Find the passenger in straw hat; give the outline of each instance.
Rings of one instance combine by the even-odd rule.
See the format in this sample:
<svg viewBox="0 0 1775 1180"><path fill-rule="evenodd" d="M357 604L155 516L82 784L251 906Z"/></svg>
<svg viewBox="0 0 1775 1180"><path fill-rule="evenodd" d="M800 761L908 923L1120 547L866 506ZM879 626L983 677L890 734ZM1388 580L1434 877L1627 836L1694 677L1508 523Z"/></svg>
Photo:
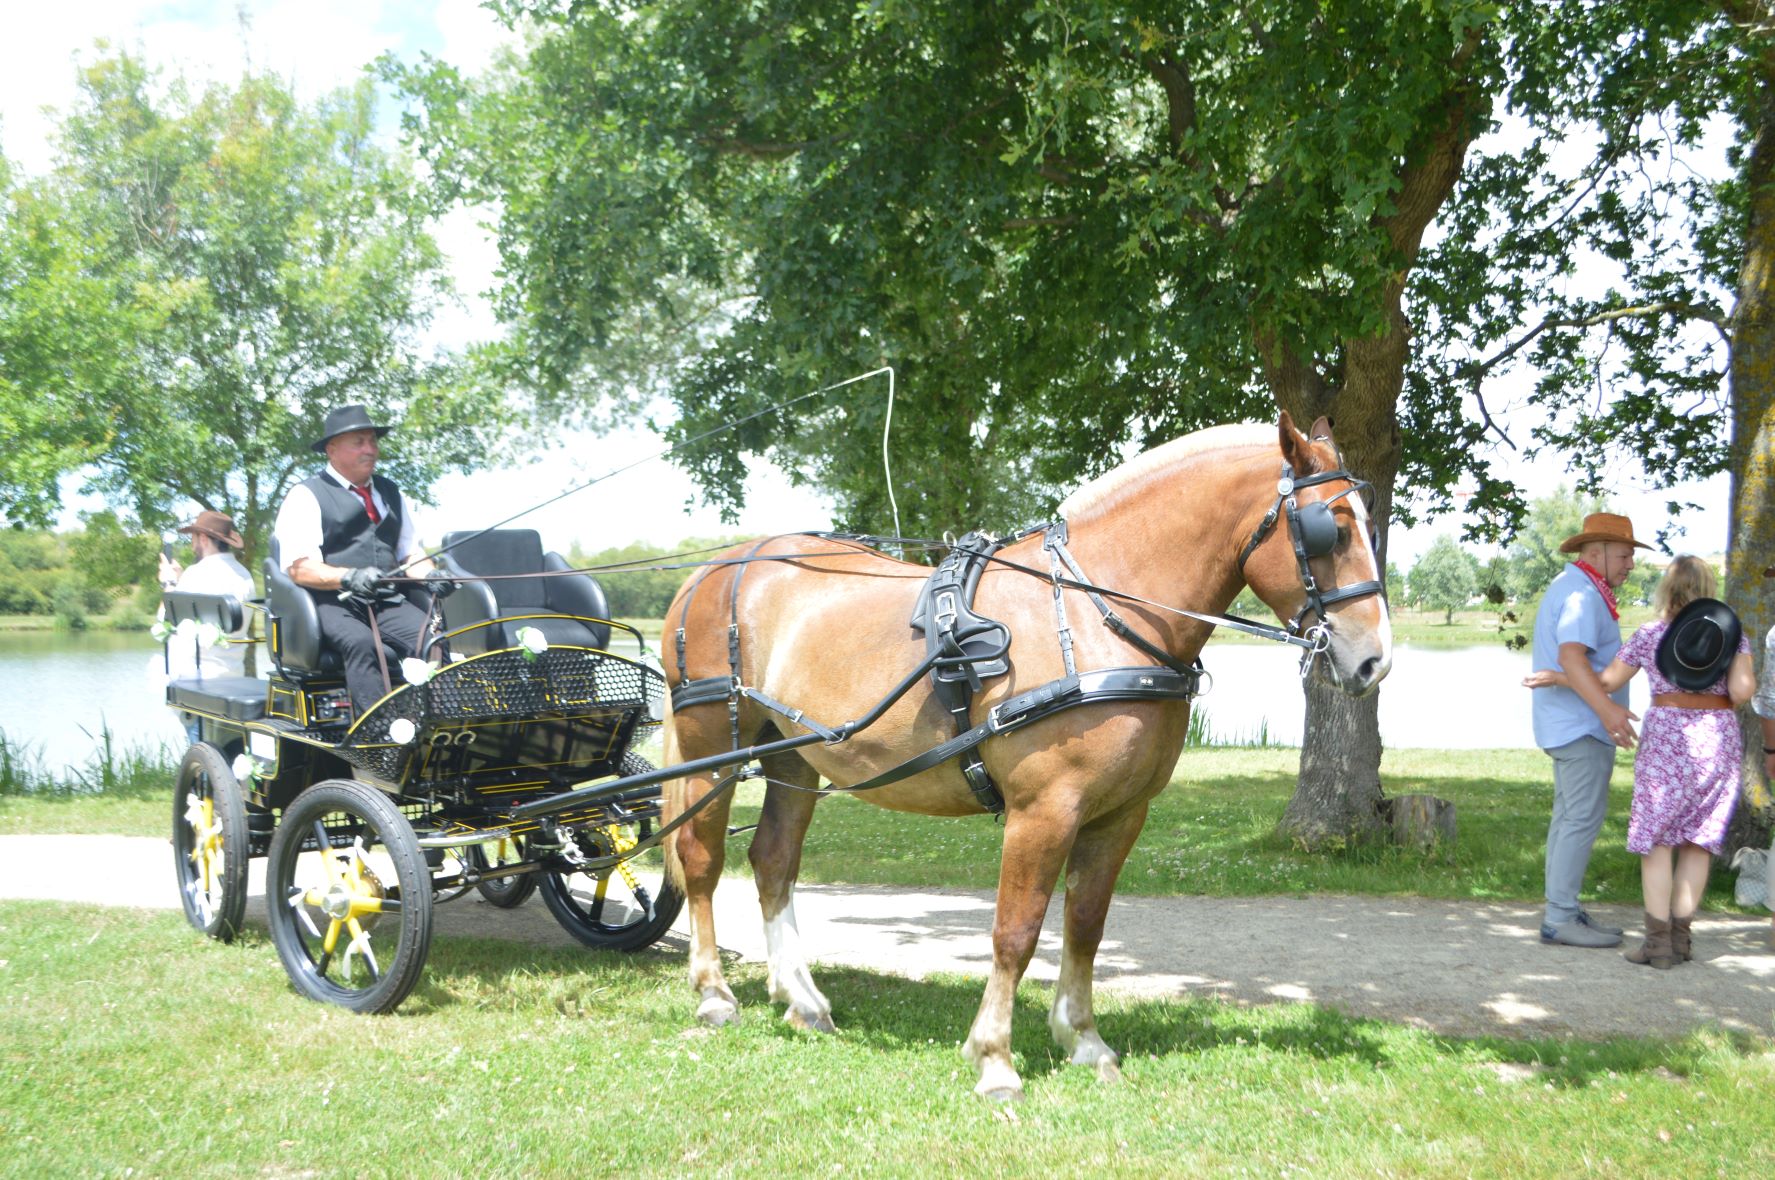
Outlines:
<svg viewBox="0 0 1775 1180"><path fill-rule="evenodd" d="M1646 670L1652 694L1634 764L1634 793L1627 837L1627 850L1641 857L1646 939L1626 955L1630 962L1665 969L1692 958L1690 924L1706 886L1712 858L1720 853L1739 794L1742 742L1736 707L1749 700L1755 687L1749 646L1735 612L1712 596L1717 582L1712 568L1699 557L1681 556L1671 562L1653 597L1659 616L1640 627L1598 678L1604 690L1621 690L1640 669ZM1532 687L1564 683L1564 673L1540 672L1527 680Z"/></svg>
<svg viewBox="0 0 1775 1180"><path fill-rule="evenodd" d="M1629 519L1613 513L1590 513L1581 530L1559 546L1574 558L1547 588L1536 615L1533 645L1533 671L1563 673L1567 683L1536 688L1531 698L1535 741L1553 759L1554 795L1546 848L1545 879L1546 910L1540 934L1544 943L1584 947L1613 947L1621 942L1622 928L1598 923L1580 906L1579 896L1594 842L1604 821L1616 747L1631 749L1637 739L1624 685L1610 694L1598 678L1622 646L1615 593L1632 571L1636 549L1650 547L1636 540Z"/></svg>

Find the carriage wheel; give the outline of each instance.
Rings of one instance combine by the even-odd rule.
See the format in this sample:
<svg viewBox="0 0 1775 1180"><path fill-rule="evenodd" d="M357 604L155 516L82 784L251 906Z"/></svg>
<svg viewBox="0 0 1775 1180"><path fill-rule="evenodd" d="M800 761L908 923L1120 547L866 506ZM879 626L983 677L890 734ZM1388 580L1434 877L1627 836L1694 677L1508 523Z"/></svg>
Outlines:
<svg viewBox="0 0 1775 1180"><path fill-rule="evenodd" d="M230 942L241 929L246 905L249 841L244 798L239 784L221 753L214 747L201 742L190 747L181 763L173 796L173 843L176 877L184 913L192 927L210 937Z"/></svg>
<svg viewBox="0 0 1775 1180"><path fill-rule="evenodd" d="M683 895L666 873L663 848L656 847L597 874L542 871L539 892L560 925L577 940L593 948L632 951L643 949L658 941L672 925L684 905ZM654 820L644 819L628 824L615 824L582 830L581 842L590 851L602 853L626 851L654 832ZM654 768L644 759L632 753L625 756L619 768L621 775L643 773Z"/></svg>
<svg viewBox="0 0 1775 1180"><path fill-rule="evenodd" d="M266 891L269 926L280 957L295 987L309 997L360 1012L383 1013L393 1010L416 984L429 948L433 882L410 824L383 792L372 786L349 780L327 780L304 790L284 813L269 850Z"/></svg>
<svg viewBox="0 0 1775 1180"><path fill-rule="evenodd" d="M501 908L513 908L527 900L536 888L537 874L532 873L477 882L476 889L488 903ZM526 857L519 837L505 837L500 840L469 846L468 857L472 867L482 870L522 863Z"/></svg>

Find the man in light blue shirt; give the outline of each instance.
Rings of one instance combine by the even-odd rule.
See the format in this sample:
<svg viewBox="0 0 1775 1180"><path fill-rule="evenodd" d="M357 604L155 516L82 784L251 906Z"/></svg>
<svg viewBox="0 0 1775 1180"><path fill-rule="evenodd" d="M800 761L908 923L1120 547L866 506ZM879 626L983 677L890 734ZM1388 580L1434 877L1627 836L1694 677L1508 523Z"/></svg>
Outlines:
<svg viewBox="0 0 1775 1180"><path fill-rule="evenodd" d="M1614 594L1633 569L1635 548L1650 548L1634 539L1630 520L1617 514L1595 513L1586 517L1581 531L1561 544L1561 551L1576 556L1549 586L1536 613L1532 663L1535 671L1564 671L1570 687L1549 686L1534 689L1532 711L1535 741L1554 761L1554 800L1546 847L1545 882L1546 910L1540 934L1545 943L1587 947L1610 947L1621 943L1621 928L1599 925L1581 908L1578 898L1594 842L1604 820L1616 748L1632 749L1636 738L1625 686L1612 695L1603 691L1598 675L1614 658L1622 643Z"/></svg>

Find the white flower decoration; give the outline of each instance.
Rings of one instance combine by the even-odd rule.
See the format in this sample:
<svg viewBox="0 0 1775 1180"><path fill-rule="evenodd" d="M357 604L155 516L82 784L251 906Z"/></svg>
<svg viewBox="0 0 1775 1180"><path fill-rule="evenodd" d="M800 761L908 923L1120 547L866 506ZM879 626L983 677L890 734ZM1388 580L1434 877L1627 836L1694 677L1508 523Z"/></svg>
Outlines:
<svg viewBox="0 0 1775 1180"><path fill-rule="evenodd" d="M534 627L525 626L519 629L515 637L526 658L533 660L549 648L548 639L542 631Z"/></svg>
<svg viewBox="0 0 1775 1180"><path fill-rule="evenodd" d="M397 744L405 745L413 740L417 731L413 721L406 718L397 718L389 724L388 735L389 740Z"/></svg>
<svg viewBox="0 0 1775 1180"><path fill-rule="evenodd" d="M237 781L244 782L257 778L259 774L259 769L256 759L244 753L236 756L231 765L232 771Z"/></svg>
<svg viewBox="0 0 1775 1180"><path fill-rule="evenodd" d="M175 630L173 626L162 619L158 619L150 626L150 635L155 641L164 643L173 635Z"/></svg>
<svg viewBox="0 0 1775 1180"><path fill-rule="evenodd" d="M430 680L437 670L435 666L419 658L410 657L400 660L400 670L407 683L413 685L421 685Z"/></svg>
<svg viewBox="0 0 1775 1180"><path fill-rule="evenodd" d="M227 641L224 633L212 622L203 622L197 626L198 642L203 646L220 646Z"/></svg>

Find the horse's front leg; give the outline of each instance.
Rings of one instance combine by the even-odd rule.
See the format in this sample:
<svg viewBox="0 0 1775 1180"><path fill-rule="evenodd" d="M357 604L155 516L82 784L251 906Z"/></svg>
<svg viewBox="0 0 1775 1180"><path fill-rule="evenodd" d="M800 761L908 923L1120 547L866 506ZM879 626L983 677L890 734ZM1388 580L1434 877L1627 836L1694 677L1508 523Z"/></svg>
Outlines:
<svg viewBox="0 0 1775 1180"><path fill-rule="evenodd" d="M1094 1023L1093 1000L1094 964L1116 878L1144 824L1148 808L1144 801L1100 818L1079 830L1067 864L1064 941L1055 996L1049 1017L1050 1031L1073 1064L1092 1065L1103 1080L1119 1080L1118 1055L1103 1041Z"/></svg>
<svg viewBox="0 0 1775 1180"><path fill-rule="evenodd" d="M715 934L712 898L724 865L726 835L733 792L726 791L671 836L673 858L677 866L686 900L690 935L689 982L699 998L697 1019L715 1028L739 1020L739 1005L722 972ZM673 789L681 792L682 806L673 810L676 815L697 802L713 788L713 781L708 775L685 779ZM665 757L668 764L683 760L674 726L666 734Z"/></svg>
<svg viewBox="0 0 1775 1180"><path fill-rule="evenodd" d="M1010 1043L1015 991L1035 950L1060 865L1064 862L1074 834L1072 812L1029 808L1007 813L993 936L993 961L981 1004L962 1051L978 1072L975 1093L1000 1101L1022 1098L1023 1085L1012 1061Z"/></svg>
<svg viewBox="0 0 1775 1180"><path fill-rule="evenodd" d="M765 760L766 777L794 785L770 784L748 854L758 891L766 936L769 967L768 991L772 1000L786 1004L785 1020L796 1026L822 1032L835 1032L829 1001L815 985L802 950L794 907L794 892L806 832L819 797L813 792L819 777L799 756L792 753Z"/></svg>

